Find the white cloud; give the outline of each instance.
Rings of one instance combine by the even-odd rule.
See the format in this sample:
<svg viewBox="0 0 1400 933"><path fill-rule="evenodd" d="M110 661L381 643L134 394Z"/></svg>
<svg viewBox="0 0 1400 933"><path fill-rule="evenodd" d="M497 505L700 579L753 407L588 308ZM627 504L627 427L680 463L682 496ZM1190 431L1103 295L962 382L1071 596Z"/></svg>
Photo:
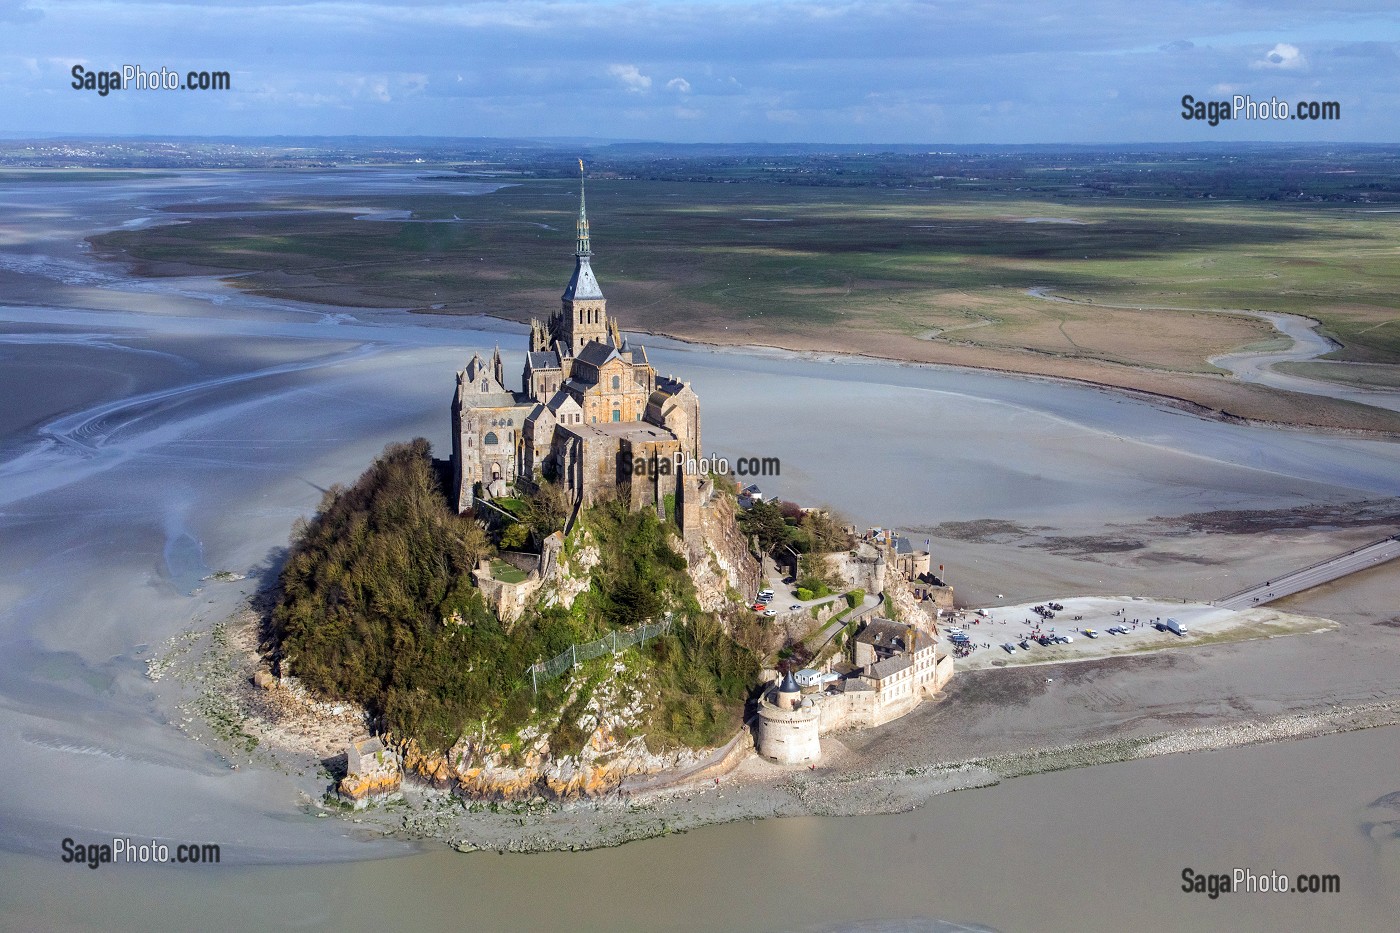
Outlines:
<svg viewBox="0 0 1400 933"><path fill-rule="evenodd" d="M685 79L681 77L676 77L667 82L666 89L682 94L690 93L691 88L690 83Z"/></svg>
<svg viewBox="0 0 1400 933"><path fill-rule="evenodd" d="M630 92L640 93L650 88L653 80L648 76L641 73L637 66L632 65L615 64L608 67L608 73L619 80Z"/></svg>
<svg viewBox="0 0 1400 933"><path fill-rule="evenodd" d="M1296 70L1306 67L1307 60L1296 46L1286 43L1278 43L1265 55L1263 59L1252 63L1251 67L1285 70Z"/></svg>

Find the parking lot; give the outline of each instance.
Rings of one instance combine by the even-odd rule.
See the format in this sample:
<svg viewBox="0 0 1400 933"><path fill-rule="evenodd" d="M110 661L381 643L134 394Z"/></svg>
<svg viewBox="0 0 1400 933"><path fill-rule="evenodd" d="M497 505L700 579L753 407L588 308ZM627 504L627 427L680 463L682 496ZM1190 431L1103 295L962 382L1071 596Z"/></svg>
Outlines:
<svg viewBox="0 0 1400 933"><path fill-rule="evenodd" d="M955 651L957 667L964 670L1017 664L1058 663L1207 642L1303 633L1335 627L1335 623L1263 608L1236 611L1203 604L1139 597L1067 597L1035 603L961 610L940 620L940 639ZM1186 634L1175 634L1167 624L1173 619Z"/></svg>

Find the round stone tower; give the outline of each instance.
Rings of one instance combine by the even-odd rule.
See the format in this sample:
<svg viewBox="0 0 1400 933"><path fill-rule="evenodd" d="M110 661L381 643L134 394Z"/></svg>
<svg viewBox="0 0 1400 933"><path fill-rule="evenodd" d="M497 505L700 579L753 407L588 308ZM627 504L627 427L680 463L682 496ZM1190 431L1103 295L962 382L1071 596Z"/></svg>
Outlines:
<svg viewBox="0 0 1400 933"><path fill-rule="evenodd" d="M819 725L820 710L811 699L804 701L793 675L788 671L779 683L765 693L759 704L756 743L756 749L761 756L781 764L810 764L820 759Z"/></svg>

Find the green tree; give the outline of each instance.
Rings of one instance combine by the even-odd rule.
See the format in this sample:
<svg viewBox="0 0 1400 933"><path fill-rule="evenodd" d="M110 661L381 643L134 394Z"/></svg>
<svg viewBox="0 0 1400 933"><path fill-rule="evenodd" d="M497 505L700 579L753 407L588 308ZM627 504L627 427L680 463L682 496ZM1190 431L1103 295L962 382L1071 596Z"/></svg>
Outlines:
<svg viewBox="0 0 1400 933"><path fill-rule="evenodd" d="M507 550L518 550L527 544L529 537L529 531L525 524L518 522L509 525L502 532L500 540L500 548Z"/></svg>
<svg viewBox="0 0 1400 933"><path fill-rule="evenodd" d="M738 522L743 532L754 537L761 551L771 553L778 544L787 542L790 532L779 507L775 503L759 501L750 508L739 513Z"/></svg>
<svg viewBox="0 0 1400 933"><path fill-rule="evenodd" d="M541 481L536 491L530 494L525 500L522 512L522 519L539 541L555 532L563 529L572 510L573 502L563 485L545 480Z"/></svg>

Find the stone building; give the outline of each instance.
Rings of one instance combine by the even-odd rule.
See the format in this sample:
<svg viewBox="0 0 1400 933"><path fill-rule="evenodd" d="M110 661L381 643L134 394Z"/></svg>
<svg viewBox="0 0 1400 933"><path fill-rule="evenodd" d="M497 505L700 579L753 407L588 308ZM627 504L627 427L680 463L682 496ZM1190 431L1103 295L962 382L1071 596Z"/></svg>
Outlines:
<svg viewBox="0 0 1400 933"><path fill-rule="evenodd" d="M892 548L893 552L894 564L899 571L911 580L915 580L927 574L930 568L931 554L927 549L916 549L912 543L906 536L895 536Z"/></svg>
<svg viewBox="0 0 1400 933"><path fill-rule="evenodd" d="M452 405L454 486L459 513L471 510L475 497L497 498L517 486L532 487L541 477L562 483L574 499L588 505L603 496L622 495L634 507L659 503L666 494L678 494L682 483L675 457L700 458L701 442L699 399L687 383L655 372L643 346L631 344L608 315L606 301L591 266L591 242L584 194L581 186L574 270L561 298L561 307L544 322L533 320L519 393L507 388L499 348L488 363L475 354L459 375Z"/></svg>
<svg viewBox="0 0 1400 933"><path fill-rule="evenodd" d="M816 678L808 688L800 688L790 674L767 691L758 706L755 741L757 752L767 759L784 764L811 763L820 758L820 736L840 730L875 727L902 717L917 707L925 697L937 694L953 675L953 657L938 650L936 636L911 625L876 617L865 624L854 640L854 669L829 684L826 678Z"/></svg>
<svg viewBox="0 0 1400 933"><path fill-rule="evenodd" d="M402 781L401 763L397 752L387 748L378 737L366 735L353 739L346 749L347 773L337 787L340 796L353 803L357 809L367 805L370 801L393 795L399 791Z"/></svg>
<svg viewBox="0 0 1400 933"><path fill-rule="evenodd" d="M803 698L792 673L788 671L783 678L761 697L757 711L755 747L761 756L781 764L813 763L820 758L820 728L821 710L812 698Z"/></svg>

